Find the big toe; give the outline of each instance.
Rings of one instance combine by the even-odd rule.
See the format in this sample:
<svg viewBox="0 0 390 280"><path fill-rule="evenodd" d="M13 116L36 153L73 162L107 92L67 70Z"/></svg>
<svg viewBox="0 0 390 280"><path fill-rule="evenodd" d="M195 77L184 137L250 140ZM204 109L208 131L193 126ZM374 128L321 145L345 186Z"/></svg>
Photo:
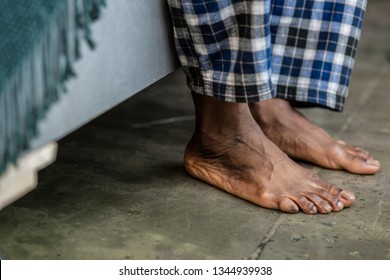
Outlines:
<svg viewBox="0 0 390 280"><path fill-rule="evenodd" d="M357 174L373 174L377 172L380 168L380 161L376 160L366 151L360 148L347 145L344 141L339 140L337 141L338 145L334 148L335 156L338 160L341 167L342 168L352 173Z"/></svg>
<svg viewBox="0 0 390 280"><path fill-rule="evenodd" d="M365 175L374 174L379 171L380 167L380 163L379 161L372 158L365 159L358 156L348 156L343 162L343 168L352 173Z"/></svg>

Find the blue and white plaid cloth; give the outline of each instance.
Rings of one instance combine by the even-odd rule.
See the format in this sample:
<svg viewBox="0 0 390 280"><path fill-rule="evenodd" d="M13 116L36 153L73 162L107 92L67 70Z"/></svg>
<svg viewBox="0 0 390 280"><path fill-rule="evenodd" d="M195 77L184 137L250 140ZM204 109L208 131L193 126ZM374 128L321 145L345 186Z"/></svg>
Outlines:
<svg viewBox="0 0 390 280"><path fill-rule="evenodd" d="M357 46L360 37L366 4L366 0L168 0L173 21L177 53L187 77L188 85L193 92L215 97L220 100L235 102L257 102L273 97L283 98L300 103L322 106L341 111L348 92L350 78Z"/></svg>

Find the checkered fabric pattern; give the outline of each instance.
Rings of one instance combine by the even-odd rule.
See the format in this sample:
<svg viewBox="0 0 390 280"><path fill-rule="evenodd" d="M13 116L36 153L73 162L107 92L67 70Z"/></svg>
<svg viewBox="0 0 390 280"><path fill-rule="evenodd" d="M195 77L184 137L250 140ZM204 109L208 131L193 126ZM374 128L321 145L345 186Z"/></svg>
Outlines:
<svg viewBox="0 0 390 280"><path fill-rule="evenodd" d="M348 88L358 42L360 37L366 4L366 0L168 0L173 21L176 49L190 88L193 92L214 97L220 100L235 102L256 102L275 97L283 98L300 103L326 107L341 111L348 93Z"/></svg>

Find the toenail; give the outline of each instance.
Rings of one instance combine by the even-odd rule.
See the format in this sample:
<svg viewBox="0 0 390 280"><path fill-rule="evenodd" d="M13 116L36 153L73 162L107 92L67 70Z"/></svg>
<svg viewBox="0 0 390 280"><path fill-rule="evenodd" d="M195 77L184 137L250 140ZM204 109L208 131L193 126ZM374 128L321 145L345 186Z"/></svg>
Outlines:
<svg viewBox="0 0 390 280"><path fill-rule="evenodd" d="M326 212L328 212L328 213L332 211L332 207L328 204L326 206L325 204L325 208L324 206Z"/></svg>
<svg viewBox="0 0 390 280"><path fill-rule="evenodd" d="M375 166L379 166L379 161L372 159L368 159L366 162L370 165Z"/></svg>
<svg viewBox="0 0 390 280"><path fill-rule="evenodd" d="M341 209L343 209L344 206L342 202L341 201L337 201L336 206Z"/></svg>
<svg viewBox="0 0 390 280"><path fill-rule="evenodd" d="M291 206L288 210L285 210L283 211L291 214L294 214L299 212L299 208L296 206Z"/></svg>

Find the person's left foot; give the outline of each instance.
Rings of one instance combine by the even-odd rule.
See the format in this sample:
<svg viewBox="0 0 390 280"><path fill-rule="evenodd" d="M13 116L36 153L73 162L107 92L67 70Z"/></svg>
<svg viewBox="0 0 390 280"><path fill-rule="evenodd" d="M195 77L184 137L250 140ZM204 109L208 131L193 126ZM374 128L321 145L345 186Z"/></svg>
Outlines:
<svg viewBox="0 0 390 280"><path fill-rule="evenodd" d="M380 163L376 160L366 151L360 148L348 145L343 141L334 139L324 130L316 126L304 117L301 113L294 109L288 101L282 99L274 98L264 101L250 104L249 107L254 118L268 138L274 142L280 149L293 158L304 160L325 168L332 169L342 169L357 174L375 174L380 168Z"/></svg>
<svg viewBox="0 0 390 280"><path fill-rule="evenodd" d="M265 208L275 209L288 213L296 213L300 211L310 214L338 212L352 205L355 201L354 194L322 180L313 172L299 165L292 160L264 135L260 128L253 118L247 104L220 101L211 97L194 93L193 97L196 115L196 122L194 134L186 147L184 158L184 167L191 176L240 198Z"/></svg>

